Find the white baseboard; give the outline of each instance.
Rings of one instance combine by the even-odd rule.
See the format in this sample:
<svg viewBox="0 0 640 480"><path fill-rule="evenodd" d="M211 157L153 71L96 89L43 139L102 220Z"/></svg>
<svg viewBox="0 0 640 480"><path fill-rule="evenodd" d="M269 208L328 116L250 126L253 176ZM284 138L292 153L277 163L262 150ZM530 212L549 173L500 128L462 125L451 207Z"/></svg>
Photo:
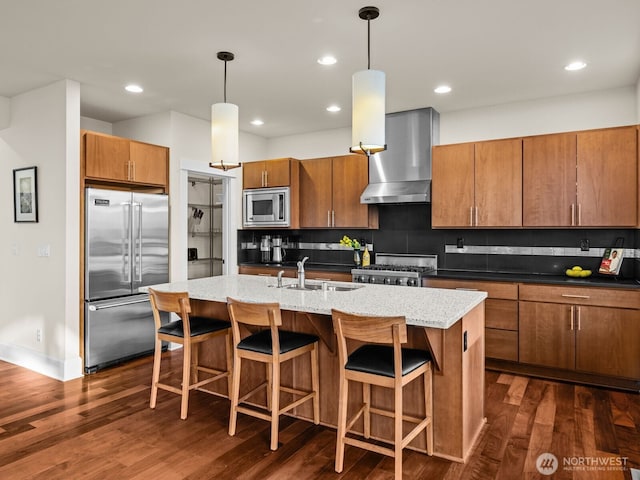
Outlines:
<svg viewBox="0 0 640 480"><path fill-rule="evenodd" d="M0 360L8 362L28 369L58 380L65 381L75 379L83 376L82 358L79 356L62 360L51 358L39 352L34 351L30 349L14 345L0 344Z"/></svg>

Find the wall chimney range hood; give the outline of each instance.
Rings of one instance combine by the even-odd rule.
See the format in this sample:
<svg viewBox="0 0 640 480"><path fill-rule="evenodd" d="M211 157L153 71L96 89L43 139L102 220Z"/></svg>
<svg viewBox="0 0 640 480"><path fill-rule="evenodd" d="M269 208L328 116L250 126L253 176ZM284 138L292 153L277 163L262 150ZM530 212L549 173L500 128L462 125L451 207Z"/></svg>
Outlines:
<svg viewBox="0 0 640 480"><path fill-rule="evenodd" d="M369 184L361 195L360 203L369 204L396 203L423 203L431 201L431 146L439 144L439 113L432 107L387 114L385 120L387 150L369 156Z"/></svg>

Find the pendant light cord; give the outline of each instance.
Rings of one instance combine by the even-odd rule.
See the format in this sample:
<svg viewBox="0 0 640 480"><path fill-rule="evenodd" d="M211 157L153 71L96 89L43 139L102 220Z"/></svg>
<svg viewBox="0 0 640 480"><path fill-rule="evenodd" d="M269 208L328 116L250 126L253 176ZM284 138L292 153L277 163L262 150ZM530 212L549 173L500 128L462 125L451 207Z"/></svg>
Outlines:
<svg viewBox="0 0 640 480"><path fill-rule="evenodd" d="M224 103L227 103L227 62L225 59L224 64L224 93L223 100L224 98Z"/></svg>
<svg viewBox="0 0 640 480"><path fill-rule="evenodd" d="M368 40L367 43L367 58L368 56L367 70L370 70L370 58L371 54L370 37L370 19L368 16L367 21Z"/></svg>

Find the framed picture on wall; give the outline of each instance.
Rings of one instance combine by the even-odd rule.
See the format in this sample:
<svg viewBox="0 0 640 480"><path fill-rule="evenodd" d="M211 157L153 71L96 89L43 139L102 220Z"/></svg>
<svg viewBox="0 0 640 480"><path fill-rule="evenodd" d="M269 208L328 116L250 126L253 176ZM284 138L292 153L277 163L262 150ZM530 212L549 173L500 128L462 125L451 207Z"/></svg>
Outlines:
<svg viewBox="0 0 640 480"><path fill-rule="evenodd" d="M13 172L14 206L14 222L38 222L37 182L37 167L33 167L14 169Z"/></svg>

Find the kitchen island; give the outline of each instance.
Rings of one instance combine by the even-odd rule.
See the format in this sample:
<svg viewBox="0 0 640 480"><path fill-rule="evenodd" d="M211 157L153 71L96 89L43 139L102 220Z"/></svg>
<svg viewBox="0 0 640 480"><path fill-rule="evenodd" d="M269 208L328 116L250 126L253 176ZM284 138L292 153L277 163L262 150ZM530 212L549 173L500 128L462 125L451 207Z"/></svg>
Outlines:
<svg viewBox="0 0 640 480"><path fill-rule="evenodd" d="M324 290L299 290L289 287L296 282L291 279L283 279L284 288L277 288L275 278L246 275L227 275L152 286L161 291L185 291L189 293L194 314L227 319L226 297L255 302L278 302L283 312L283 328L317 335L320 339L320 399L321 423L335 428L337 417L338 374L339 370L336 340L330 315L333 308L361 315L384 316L405 315L408 327L408 347L429 349L435 363L433 394L434 455L463 463L468 458L484 423L484 306L485 292L329 282ZM282 385L301 387L309 385L310 367L305 357L282 367ZM404 391L405 414L417 416L424 413L423 389L419 382L412 382ZM249 364L248 373L243 369L243 390L255 385L264 377L264 370ZM372 425L372 437L391 438L393 423L385 418L381 418ZM212 344L202 355L214 364L224 364L224 350L221 344ZM392 406L393 392L374 388L371 403L386 407ZM291 413L298 418L312 419L311 405L301 405ZM424 448L424 438L420 436L410 444L417 448ZM226 382L220 382L218 392L226 395ZM360 389L352 389L354 405ZM307 282L318 286L320 282Z"/></svg>

